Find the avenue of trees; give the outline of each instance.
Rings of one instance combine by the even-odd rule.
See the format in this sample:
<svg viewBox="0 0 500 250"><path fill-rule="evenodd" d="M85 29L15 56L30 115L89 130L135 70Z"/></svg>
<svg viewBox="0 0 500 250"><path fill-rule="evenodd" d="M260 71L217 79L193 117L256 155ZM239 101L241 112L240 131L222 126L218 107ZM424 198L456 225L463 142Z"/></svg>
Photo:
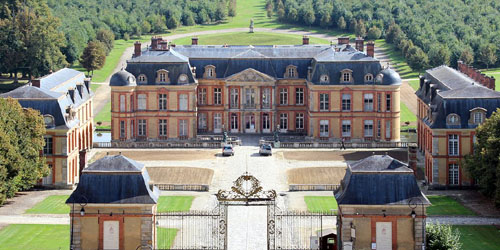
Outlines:
<svg viewBox="0 0 500 250"><path fill-rule="evenodd" d="M394 44L406 58L412 68L419 71L426 68L445 64L455 66L458 59L462 60L480 67L500 66L500 11L500 1L494 0L442 0L430 1L408 0L354 0L350 1L336 0L268 0L267 8L273 10L280 21L310 26L319 26L325 28L333 28L350 31L358 36L370 39L385 38L387 42Z"/></svg>
<svg viewBox="0 0 500 250"><path fill-rule="evenodd" d="M45 125L42 117L38 111L31 109L23 109L17 100L0 98L0 136L0 205L2 205L6 198L10 198L14 196L17 191L26 190L34 186L41 177L47 175L49 170L45 161L45 158L40 156L40 153L43 148L44 144Z"/></svg>

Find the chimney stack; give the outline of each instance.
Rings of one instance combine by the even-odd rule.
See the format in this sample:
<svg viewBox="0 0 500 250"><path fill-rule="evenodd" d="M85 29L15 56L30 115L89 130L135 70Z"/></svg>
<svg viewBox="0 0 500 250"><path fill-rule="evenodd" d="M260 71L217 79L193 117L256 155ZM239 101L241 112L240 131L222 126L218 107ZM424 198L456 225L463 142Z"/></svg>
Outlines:
<svg viewBox="0 0 500 250"><path fill-rule="evenodd" d="M303 45L309 45L309 37L305 35L303 37Z"/></svg>
<svg viewBox="0 0 500 250"><path fill-rule="evenodd" d="M360 37L356 38L355 42L355 46L356 50L361 51L359 52L364 52L364 39Z"/></svg>
<svg viewBox="0 0 500 250"><path fill-rule="evenodd" d="M338 45L349 44L349 37L339 37L338 40Z"/></svg>
<svg viewBox="0 0 500 250"><path fill-rule="evenodd" d="M132 56L136 57L141 56L141 42L137 41L134 44L134 55Z"/></svg>
<svg viewBox="0 0 500 250"><path fill-rule="evenodd" d="M32 79L31 81L31 85L36 87L40 88L40 84L41 84L39 77L38 79Z"/></svg>
<svg viewBox="0 0 500 250"><path fill-rule="evenodd" d="M198 37L192 37L191 41L192 39L192 45L198 45Z"/></svg>
<svg viewBox="0 0 500 250"><path fill-rule="evenodd" d="M366 51L367 56L374 57L374 51L375 43L373 41L369 41L367 44L367 53Z"/></svg>

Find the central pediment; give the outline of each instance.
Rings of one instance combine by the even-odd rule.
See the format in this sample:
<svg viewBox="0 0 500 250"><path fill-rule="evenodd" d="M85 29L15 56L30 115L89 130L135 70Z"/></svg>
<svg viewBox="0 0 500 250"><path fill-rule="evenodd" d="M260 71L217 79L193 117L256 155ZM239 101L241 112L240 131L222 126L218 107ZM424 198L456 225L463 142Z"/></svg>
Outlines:
<svg viewBox="0 0 500 250"><path fill-rule="evenodd" d="M232 75L226 78L227 83L228 82L274 82L275 80L274 78L264 73L258 71L252 68L248 68L238 73Z"/></svg>

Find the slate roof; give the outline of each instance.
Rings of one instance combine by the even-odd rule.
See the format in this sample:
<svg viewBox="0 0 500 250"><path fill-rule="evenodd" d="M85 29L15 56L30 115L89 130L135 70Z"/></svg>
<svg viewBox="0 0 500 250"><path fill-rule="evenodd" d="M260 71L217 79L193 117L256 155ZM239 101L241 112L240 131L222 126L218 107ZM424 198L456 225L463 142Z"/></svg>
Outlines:
<svg viewBox="0 0 500 250"><path fill-rule="evenodd" d="M407 167L407 165L387 155L374 155L348 165L348 167L340 188L335 193L335 197L339 205L407 205L410 199L417 198L426 205L431 204L422 193L419 188L412 170Z"/></svg>
<svg viewBox="0 0 500 250"><path fill-rule="evenodd" d="M140 56L136 56L129 60L126 70L137 78L140 74L145 74L148 80L147 85L155 85L156 74L159 69L166 69L169 73L170 82L164 84L169 85L180 84L177 79L182 74L186 74L189 80L187 84L193 84L197 82L196 78L203 78L206 65L215 65L216 77L222 79L249 68L253 69L278 79L284 78L286 67L290 65L297 66L298 79L307 79L309 67L313 73L310 80L313 84L344 85L340 80L340 70L349 69L353 70L354 84L401 85L401 80L398 74L394 71L384 73L379 60L368 56L347 45L261 45L257 46L247 45L242 46L206 45L178 45L167 51L146 49L142 51ZM370 74L374 77L381 74L385 78L378 82L365 83L364 78L365 74ZM331 82L325 83L320 83L319 79L322 74L328 74ZM119 83L115 82L110 86L128 86L124 80ZM192 67L196 68L194 76L191 71ZM145 83L137 83L141 85Z"/></svg>
<svg viewBox="0 0 500 250"><path fill-rule="evenodd" d="M106 156L89 165L82 173L78 186L67 200L66 203L87 203L110 204L156 204L160 193L157 187L150 188L150 178L143 164L138 163L122 155Z"/></svg>
<svg viewBox="0 0 500 250"><path fill-rule="evenodd" d="M447 66L441 66L427 70L422 79L423 83L416 92L416 96L431 107L431 119L425 118L422 121L432 128L474 129L478 125L469 123L471 116L471 110L475 108L481 108L486 109L486 117L490 117L493 112L500 107L500 92L485 87L466 75L458 71ZM460 118L460 125L447 125L446 120L449 114L457 114Z"/></svg>

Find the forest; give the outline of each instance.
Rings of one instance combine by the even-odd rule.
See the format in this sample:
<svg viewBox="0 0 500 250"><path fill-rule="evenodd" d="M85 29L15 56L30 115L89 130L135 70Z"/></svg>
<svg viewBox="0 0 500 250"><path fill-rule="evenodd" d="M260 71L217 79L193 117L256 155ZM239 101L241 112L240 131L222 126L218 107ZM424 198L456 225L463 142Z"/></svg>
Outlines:
<svg viewBox="0 0 500 250"><path fill-rule="evenodd" d="M410 66L415 70L419 70L444 64L455 66L458 59L462 60L480 67L500 66L500 47L500 0L436 0L432 1L420 0L353 0L349 1L335 0L268 0L266 6L268 13L276 15L281 22L294 23L309 26L317 26L351 31L357 35L369 39L386 38L387 42L394 44L407 59Z"/></svg>

